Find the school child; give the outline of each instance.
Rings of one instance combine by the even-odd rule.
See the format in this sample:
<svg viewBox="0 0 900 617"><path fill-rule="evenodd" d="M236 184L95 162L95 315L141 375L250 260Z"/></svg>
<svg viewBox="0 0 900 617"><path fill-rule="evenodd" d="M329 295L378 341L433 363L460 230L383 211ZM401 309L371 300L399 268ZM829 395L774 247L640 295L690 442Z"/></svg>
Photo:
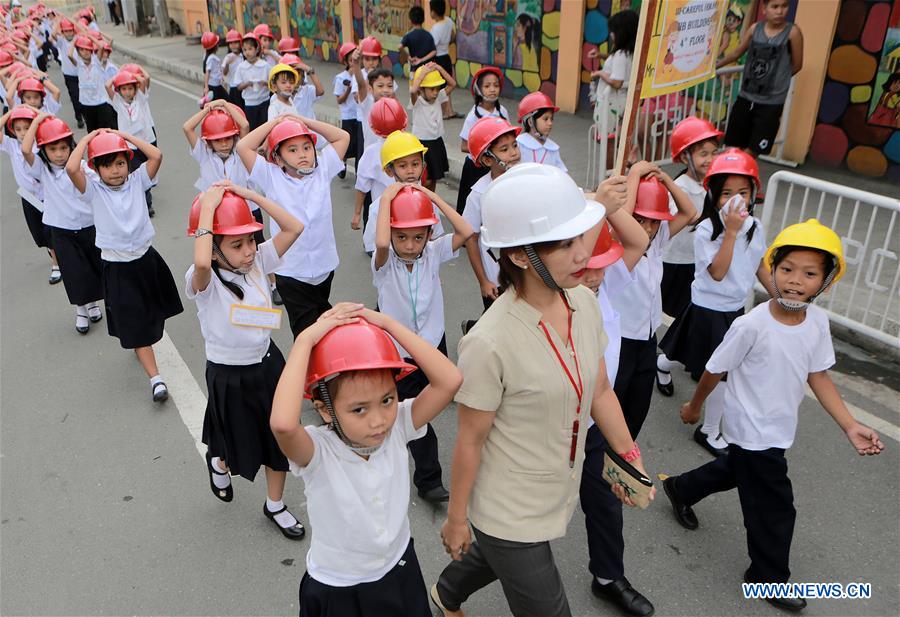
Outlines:
<svg viewBox="0 0 900 617"><path fill-rule="evenodd" d="M432 24L429 30L434 40L436 51L434 60L449 75L453 75L453 63L449 51L450 46L455 37L455 22L447 16L447 3L443 0L429 0L429 10ZM452 106L452 101L449 97L443 106L443 119L449 119L464 118L461 114L456 113Z"/></svg>
<svg viewBox="0 0 900 617"><path fill-rule="evenodd" d="M353 76L350 71L350 57L357 48L356 44L352 42L345 42L340 48L338 53L340 61L346 69L335 76L333 84L333 93L339 106L341 118L341 128L350 135L351 141L344 159L345 165L347 158L354 158L358 176L360 158L364 149L362 143L363 139L361 126L357 117L357 111L358 103L352 95ZM346 176L346 169L338 175L342 179Z"/></svg>
<svg viewBox="0 0 900 617"><path fill-rule="evenodd" d="M191 155L200 167L200 176L193 186L202 193L219 181L228 180L237 186L248 187L247 172L235 151L236 142L248 132L248 123L239 107L225 101L212 101L183 124L183 132L191 148ZM249 203L256 219L261 223L263 218L252 199ZM198 125L201 129L199 139L195 131Z"/></svg>
<svg viewBox="0 0 900 617"><path fill-rule="evenodd" d="M299 54L299 41L293 37L287 36L280 39L277 45L277 52L282 55L290 53L293 54Z"/></svg>
<svg viewBox="0 0 900 617"><path fill-rule="evenodd" d="M61 108L60 99L61 92L44 73L37 77L17 77L8 82L8 91L15 93L12 102L14 106L22 102L38 111L51 115L57 114Z"/></svg>
<svg viewBox="0 0 900 617"><path fill-rule="evenodd" d="M369 116L369 121L375 138L365 149L359 160L356 175L355 209L351 222L351 229L360 230L360 218L364 232L364 247L367 253L374 251L374 227L370 230L368 223L370 206L373 200L378 203L382 192L394 181L385 171L382 161L382 148L387 138L396 131L405 131L407 127L408 117L402 105L395 98L385 97L375 103ZM391 139L393 144L404 144L398 151L393 145L387 149L392 153L388 158L393 161L396 152L405 156L422 151L423 146L412 142L408 133Z"/></svg>
<svg viewBox="0 0 900 617"><path fill-rule="evenodd" d="M109 334L117 338L123 348L133 350L150 380L152 399L159 403L168 399L168 390L158 370L152 346L162 338L166 319L181 313L183 309L176 285L168 266L151 244L155 233L146 206L145 195L157 174L162 160L162 153L148 142L118 130L97 131L89 133L81 139L69 159L66 170L75 188L91 206L97 226L96 245L101 251L103 288ZM142 152L148 160L133 172L129 172L128 159L131 155L130 143ZM89 166L97 173L85 174L82 163L86 151Z"/></svg>
<svg viewBox="0 0 900 617"><path fill-rule="evenodd" d="M475 165L486 170L471 188L462 215L476 232L466 243L466 249L470 264L480 288L484 309L487 310L500 293L498 285L499 275L499 266L479 236L482 224L481 207L481 199L491 182L520 161L520 153L516 139L522 129L501 118L485 117L478 121L472 128L469 134L467 147ZM464 320L461 327L465 335L474 324L475 320Z"/></svg>
<svg viewBox="0 0 900 617"><path fill-rule="evenodd" d="M412 28L402 36L399 50L401 58L405 56L409 63L409 74L413 76L419 68L434 60L436 53L436 47L435 42L430 32L424 28L425 15L424 8L420 6L414 6L409 9L408 17Z"/></svg>
<svg viewBox="0 0 900 617"><path fill-rule="evenodd" d="M568 171L559 154L559 146L549 136L552 129L554 116L559 109L547 95L541 92L534 92L527 95L520 101L518 109L518 122L523 126L523 132L519 134L517 138L523 162L532 162L553 165L564 171Z"/></svg>
<svg viewBox="0 0 900 617"><path fill-rule="evenodd" d="M739 46L716 63L717 68L731 64L747 53L745 65L754 69L743 76L739 93L732 108L723 142L730 147L741 148L755 157L770 153L779 130L782 112L790 86L792 76L801 70L803 65L803 36L799 26L787 20L790 4L789 0L761 0L763 20L754 23L743 33Z"/></svg>
<svg viewBox="0 0 900 617"><path fill-rule="evenodd" d="M461 175L456 207L458 212L462 213L465 208L467 198L474 184L488 174L490 168L485 166L476 164L476 160L469 145L469 134L476 122L485 117L493 117L498 116L505 121L509 118L509 114L505 107L498 102L503 82L503 74L499 68L488 66L480 69L472 76L470 89L474 99L474 105L466 115L460 135L461 145L461 151L467 154ZM480 228L480 222L478 226L472 225L476 230Z"/></svg>
<svg viewBox="0 0 900 617"><path fill-rule="evenodd" d="M443 139L444 129L442 108L456 84L452 76L436 63L430 62L416 70L410 89L412 113L412 133L418 137L427 149L426 156L427 181L423 185L433 191L438 180L442 179L449 170L446 148Z"/></svg>
<svg viewBox="0 0 900 617"><path fill-rule="evenodd" d="M293 104L296 112L299 116L316 119L314 108L314 103L324 95L324 88L314 69L298 58L298 62L292 66L298 73L298 79L295 86L295 91L293 97Z"/></svg>
<svg viewBox="0 0 900 617"><path fill-rule="evenodd" d="M73 132L62 119L39 112L21 140L21 150L28 174L39 182L43 190L43 212L42 221L49 233L49 243L54 249L68 300L75 308L75 329L80 334L87 334L91 324L99 321L104 317L97 303L103 296L101 284L101 255L95 244L94 217L91 210L66 174L65 167L74 147ZM38 152L33 151L36 143Z"/></svg>
<svg viewBox="0 0 900 617"><path fill-rule="evenodd" d="M409 527L409 480L407 443L425 435L428 425L450 402L463 381L460 372L441 352L390 317L364 308L361 304L340 303L302 333L294 344L275 394L271 423L278 444L289 460L292 473L303 478L312 533L306 564L307 568L300 585L300 617L326 616L398 615L424 617L432 615ZM430 382L418 397L398 403L395 381L418 367ZM303 383L325 425L314 427L302 427L300 415L304 393L296 384ZM408 352L417 365L402 362L393 339Z"/></svg>
<svg viewBox="0 0 900 617"><path fill-rule="evenodd" d="M260 467L264 467L268 493L263 512L287 539L300 540L305 536L305 528L288 510L282 500L288 463L278 447L269 425L273 396L284 366L283 355L270 337L271 331L280 325L280 311L273 310L266 275L277 267L281 258L303 231L303 224L271 200L226 180L215 184L195 199L191 208L188 235L195 237L194 262L185 274L185 295L197 303L198 318L205 343L208 399L203 427L203 441L207 446L206 459L211 491L219 499L227 503L233 500L232 474L253 481ZM247 199L256 202L278 222L280 230L270 241L257 245L253 237L263 226L251 216Z"/></svg>
<svg viewBox="0 0 900 617"><path fill-rule="evenodd" d="M242 50L244 59L238 66L236 70L237 74L238 88L242 95L244 111L247 117L250 129L254 130L266 122L269 102L268 83L269 66L265 60L260 57L260 41L256 34L251 32L244 35L242 39Z"/></svg>
<svg viewBox="0 0 900 617"><path fill-rule="evenodd" d="M237 68L243 60L242 51L242 37L240 33L231 28L226 34L225 40L228 47L228 52L223 59L222 64L223 77L225 81L223 88L227 86L228 92L228 101L233 104L243 108L243 98L238 87L240 83Z"/></svg>
<svg viewBox="0 0 900 617"><path fill-rule="evenodd" d="M278 63L269 70L268 83L269 90L273 93L270 98L267 115L267 119L270 121L283 115L296 113L294 106L294 95L299 76L296 70L287 64Z"/></svg>
<svg viewBox="0 0 900 617"><path fill-rule="evenodd" d="M703 182L707 192L700 220L694 227L695 276L691 286L691 302L670 327L659 346L669 359L682 363L695 381L701 377L706 363L734 320L744 313L744 306L756 278L774 295L769 274L762 260L765 249L765 234L760 221L753 216L754 197L760 186L758 166L752 156L738 149L727 149L713 160ZM696 429L693 439L714 456L724 455L728 444L720 435L720 424L725 406L725 384L714 390L707 405L705 423Z"/></svg>
<svg viewBox="0 0 900 617"><path fill-rule="evenodd" d="M701 216L706 192L703 186L703 181L716 154L722 133L706 119L690 116L677 124L671 133L671 151L673 161L680 162L686 166L684 172L675 178L675 182L690 198L695 210L695 220ZM675 317L680 316L690 302L690 290L694 277L694 263L693 236L689 234L680 234L673 238L663 252L663 274L661 286L662 310L668 315ZM665 396L673 396L674 384L671 377L671 371L677 364L670 361L663 353L657 356L656 388ZM674 208L674 201L670 199L670 210Z"/></svg>
<svg viewBox="0 0 900 617"><path fill-rule="evenodd" d="M106 82L101 64L95 53L95 43L87 36L81 35L75 38L74 44L69 46L68 56L76 66L78 73L78 99L88 132L91 132L103 126L106 109L106 96L103 86Z"/></svg>
<svg viewBox="0 0 900 617"><path fill-rule="evenodd" d="M275 271L276 286L289 316L292 333L296 336L331 307L329 297L335 270L339 263L332 218L331 181L343 167L342 158L349 143L349 135L341 129L323 122L288 115L265 123L249 133L237 143L236 150L249 174L249 178L265 195L283 206L305 225L305 233L283 257L282 263ZM318 133L330 143L317 152L315 145ZM273 235L280 231L276 221L270 221L270 230ZM266 142L267 157L263 158L256 151Z"/></svg>
<svg viewBox="0 0 900 617"><path fill-rule="evenodd" d="M201 44L204 50L204 85L203 96L205 97L211 93L211 100L223 99L227 99L228 95L223 84L224 80L222 61L217 54L220 42L220 37L216 34L212 32L204 32L201 38Z"/></svg>
<svg viewBox="0 0 900 617"><path fill-rule="evenodd" d="M142 74L137 75L123 69L118 72L115 77L106 82L106 91L112 106L118 116L116 126L124 132L136 136L156 147L156 138L150 114L147 78ZM147 160L142 151L131 144L131 155L128 160L129 172L133 172ZM152 198L151 189L147 189L145 196L148 212L151 218L155 216Z"/></svg>
<svg viewBox="0 0 900 617"><path fill-rule="evenodd" d="M50 273L48 281L51 285L59 283L62 277L49 237L49 231L42 221L43 199L43 188L39 181L30 174L21 149L21 142L38 112L28 105L19 105L5 113L0 119L0 124L5 129L0 134L0 151L9 157L21 200L25 221L33 240L38 247L47 249L50 259Z"/></svg>
<svg viewBox="0 0 900 617"><path fill-rule="evenodd" d="M624 10L611 16L608 23L610 53L603 65L603 69L591 72L591 78L597 80L593 95L595 103L594 112L594 121L597 126L602 126L603 101L608 101L607 112L607 130L612 133L618 130L625 108L639 20L638 14L632 10Z"/></svg>
<svg viewBox="0 0 900 617"><path fill-rule="evenodd" d="M272 48L274 41L274 36L268 24L259 24L253 28L252 32L257 38L260 45L259 56L268 64L267 68L270 69L280 61L280 54L276 53Z"/></svg>
<svg viewBox="0 0 900 617"><path fill-rule="evenodd" d="M365 80L366 85L364 90L360 81L362 73L358 62L351 61L351 67L360 89L357 95L358 108L360 109L362 119L361 122L363 130L363 140L364 148L375 141L375 136L371 129L369 119L374 103L385 97L395 98L394 77L389 69L379 68L369 71Z"/></svg>
<svg viewBox="0 0 900 617"><path fill-rule="evenodd" d="M378 291L378 309L410 329L446 356L447 352L444 328L444 306L439 271L442 264L456 257L459 249L473 233L471 226L442 199L427 188L395 182L381 195L377 222L375 249L372 259L373 283ZM438 439L430 423L425 436L408 444L415 463L413 480L420 498L432 503L446 502L450 497L441 480L442 471L438 458ZM417 397L429 382L421 370L416 370L397 382L398 401ZM440 221L434 210L435 206L448 218L455 233L433 238L433 227ZM414 365L414 361L402 347L397 348L404 360Z"/></svg>
<svg viewBox="0 0 900 617"><path fill-rule="evenodd" d="M858 455L878 455L885 447L875 431L853 419L827 371L835 362L827 313L811 303L843 276L846 268L839 236L814 219L783 229L766 252L763 262L773 286L773 298L755 307L750 313L735 320L709 359L691 401L682 405L681 416L685 424L698 422L703 404L713 390L723 384L727 390L722 432L729 445L727 454L691 471L666 478L663 485L678 523L692 531L700 525L692 507L711 494L738 488L750 563L742 578L748 583L786 583L791 576L789 558L796 518L791 482L787 475L786 451L793 443L798 422L799 408L807 384L828 414L837 422ZM800 611L808 604L802 597L766 597L770 604L789 611ZM727 372L727 383L719 384Z"/></svg>

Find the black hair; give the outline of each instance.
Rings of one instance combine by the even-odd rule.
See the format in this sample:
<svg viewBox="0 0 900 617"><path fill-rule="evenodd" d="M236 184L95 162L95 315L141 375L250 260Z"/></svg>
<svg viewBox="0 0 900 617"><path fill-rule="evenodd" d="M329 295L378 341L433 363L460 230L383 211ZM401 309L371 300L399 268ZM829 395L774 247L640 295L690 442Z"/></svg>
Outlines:
<svg viewBox="0 0 900 617"><path fill-rule="evenodd" d="M415 26L423 25L425 16L424 13L424 9L420 6L414 6L409 9L409 16L410 22Z"/></svg>
<svg viewBox="0 0 900 617"><path fill-rule="evenodd" d="M430 10L435 12L438 16L444 17L446 14L446 0L430 0L429 4Z"/></svg>
<svg viewBox="0 0 900 617"><path fill-rule="evenodd" d="M215 55L219 46L217 42L217 44L214 48L208 49L204 55L203 62L203 71L205 74L206 68L206 63L208 59L211 55Z"/></svg>
<svg viewBox="0 0 900 617"><path fill-rule="evenodd" d="M476 118L480 119L484 116L479 112L479 108L484 101L484 97L479 93L482 80L488 75L492 75L497 76L496 73L490 72L486 72L481 75L476 82L476 85L474 97L474 107L473 107ZM495 109L500 117L505 120L509 120L504 116L499 102L495 102ZM502 89L503 79L499 77L501 89Z"/></svg>
<svg viewBox="0 0 900 617"><path fill-rule="evenodd" d="M630 54L634 54L639 17L635 11L631 10L625 10L615 14L609 19L608 26L609 32L614 35L613 44L610 53L618 51L624 51Z"/></svg>
<svg viewBox="0 0 900 617"><path fill-rule="evenodd" d="M539 119L549 112L549 113L553 114L554 112L552 108L539 108L534 114L527 118L526 118L524 123L526 131L536 130L536 123L538 119Z"/></svg>
<svg viewBox="0 0 900 617"><path fill-rule="evenodd" d="M679 163L681 155L686 154L691 157L695 149L709 142L713 142L717 147L720 141L715 137L711 137L706 139L701 140L690 145L679 154L678 160L673 159L673 163ZM673 179L673 180L686 174L688 170L687 164Z"/></svg>
<svg viewBox="0 0 900 617"><path fill-rule="evenodd" d="M522 13L517 16L516 21L522 25L525 31L524 36L526 47L530 50L535 48L539 40L540 34L538 26L539 26L538 20L534 17L526 13Z"/></svg>
<svg viewBox="0 0 900 617"><path fill-rule="evenodd" d="M245 42L249 42L255 45L256 49L259 50L261 49L261 45L259 41L257 39L251 38L243 38L241 42L242 47Z"/></svg>
<svg viewBox="0 0 900 617"><path fill-rule="evenodd" d="M29 120L29 123L33 121L33 119L21 118L17 118L9 121L9 118L3 128L4 133L11 138L15 139L15 134L11 128L17 121L22 120Z"/></svg>
<svg viewBox="0 0 900 617"><path fill-rule="evenodd" d="M498 280L500 293L511 287L518 295L524 286L525 274L524 270L512 262L510 255L511 252L521 247L515 248L504 248L500 249L500 256L498 260L499 271ZM555 248L564 241L549 241L547 242L535 243L531 245L537 254L545 253Z"/></svg>
<svg viewBox="0 0 900 617"><path fill-rule="evenodd" d="M241 286L234 282L225 280L222 276L220 271L220 267L217 261L214 258L211 262L211 268L215 275L226 288L241 300L244 300L244 292ZM220 234L213 235L213 240L215 247L219 247L224 236Z"/></svg>
<svg viewBox="0 0 900 617"><path fill-rule="evenodd" d="M724 232L725 228L719 215L718 203L726 180L730 175L738 175L736 174L717 174L712 176L708 177L708 190L704 199L703 209L700 217L694 225L691 231L695 231L701 222L705 219L709 219L712 227L711 241L714 241ZM747 234L747 245L751 242L757 226L755 220ZM748 213L752 217L755 204L751 203L748 206ZM749 176L744 176L748 179L752 191L753 181Z"/></svg>
<svg viewBox="0 0 900 617"><path fill-rule="evenodd" d="M379 78L384 77L389 77L394 81L394 76L392 72L388 69L381 67L373 70L368 73L367 80L370 85L373 85L375 81Z"/></svg>
<svg viewBox="0 0 900 617"><path fill-rule="evenodd" d="M55 143L58 141L65 141L69 147L71 153L75 148L76 144L72 136L68 136L68 137L45 144L39 147L38 154L39 158L44 162L49 170L51 163L45 152L45 147L51 143Z"/></svg>
<svg viewBox="0 0 900 617"><path fill-rule="evenodd" d="M811 247L791 245L788 245L777 248L772 257L772 268L776 267L791 253L800 250L812 251L821 254L823 258L824 280L827 280L832 271L838 267L838 263L834 255L821 249Z"/></svg>
<svg viewBox="0 0 900 617"><path fill-rule="evenodd" d="M114 163L120 155L124 157L127 163L128 159L127 155L123 152L114 152L94 157L93 162L95 168L102 167L106 167Z"/></svg>
<svg viewBox="0 0 900 617"><path fill-rule="evenodd" d="M295 77L292 72L284 70L282 70L274 75L270 76L270 81L276 81L280 75L287 75L291 77ZM302 72L297 70L298 76ZM295 78L295 85L298 78Z"/></svg>

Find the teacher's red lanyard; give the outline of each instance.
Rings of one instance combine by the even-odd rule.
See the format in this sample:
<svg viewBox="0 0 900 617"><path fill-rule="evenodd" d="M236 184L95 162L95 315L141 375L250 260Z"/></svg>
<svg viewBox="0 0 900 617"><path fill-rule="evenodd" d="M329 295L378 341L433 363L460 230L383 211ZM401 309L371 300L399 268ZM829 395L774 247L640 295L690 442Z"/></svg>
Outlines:
<svg viewBox="0 0 900 617"><path fill-rule="evenodd" d="M547 151L548 150L544 149L544 152L539 162L537 159L537 152L532 150L533 162L537 162L543 164L545 159L547 155Z"/></svg>
<svg viewBox="0 0 900 617"><path fill-rule="evenodd" d="M569 459L569 464L570 468L574 467L578 436L580 424L580 418L583 394L583 386L576 349L572 333L572 311L563 295L563 299L569 311L568 318L568 339L572 348L571 354L574 359L576 371L576 375L578 379L577 384L571 373L562 356L553 341L548 329L543 320L538 323L543 330L548 342L555 353L558 360L575 392L578 401L575 418L573 422Z"/></svg>

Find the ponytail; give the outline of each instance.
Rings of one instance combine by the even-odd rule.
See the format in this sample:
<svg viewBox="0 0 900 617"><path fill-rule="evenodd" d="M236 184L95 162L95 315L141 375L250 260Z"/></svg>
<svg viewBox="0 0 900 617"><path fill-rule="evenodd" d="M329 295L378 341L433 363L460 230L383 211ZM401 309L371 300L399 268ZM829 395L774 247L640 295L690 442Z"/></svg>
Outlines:
<svg viewBox="0 0 900 617"><path fill-rule="evenodd" d="M211 267L213 271L222 284L230 291L242 301L244 298L244 293L242 287L233 282L225 280L221 275L217 261L213 260L211 263Z"/></svg>

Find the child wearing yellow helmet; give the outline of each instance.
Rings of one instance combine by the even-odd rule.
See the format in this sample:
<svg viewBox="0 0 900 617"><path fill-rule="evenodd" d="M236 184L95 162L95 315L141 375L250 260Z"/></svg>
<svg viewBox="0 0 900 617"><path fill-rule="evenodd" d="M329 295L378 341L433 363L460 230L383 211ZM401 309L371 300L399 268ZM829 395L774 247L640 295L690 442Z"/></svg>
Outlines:
<svg viewBox="0 0 900 617"><path fill-rule="evenodd" d="M267 119L270 121L284 114L295 114L294 95L300 78L296 69L286 64L278 63L269 70L268 77L268 87L272 94L269 101Z"/></svg>
<svg viewBox="0 0 900 617"><path fill-rule="evenodd" d="M789 557L796 515L784 451L793 444L804 387L807 383L823 407L843 430L858 455L878 455L884 446L876 432L854 420L826 371L835 363L827 313L809 303L843 275L845 268L839 236L813 219L784 229L767 250L765 261L774 281L777 296L735 320L709 360L691 401L682 405L681 416L685 423L697 423L704 401L727 372L725 412L721 432L730 445L726 455L689 472L664 479L664 488L678 522L687 529L696 529L699 522L691 507L712 493L738 488L751 564L744 574L745 583L785 583L790 578ZM804 598L774 597L766 600L779 608L798 611L807 606Z"/></svg>
<svg viewBox="0 0 900 617"><path fill-rule="evenodd" d="M443 140L444 128L442 107L449 101L449 95L456 86L456 82L451 75L435 62L429 62L416 70L410 86L410 96L412 112L412 133L421 140L427 149L425 161L429 176L422 184L430 190L434 190L437 182L449 171L449 164L445 145Z"/></svg>

